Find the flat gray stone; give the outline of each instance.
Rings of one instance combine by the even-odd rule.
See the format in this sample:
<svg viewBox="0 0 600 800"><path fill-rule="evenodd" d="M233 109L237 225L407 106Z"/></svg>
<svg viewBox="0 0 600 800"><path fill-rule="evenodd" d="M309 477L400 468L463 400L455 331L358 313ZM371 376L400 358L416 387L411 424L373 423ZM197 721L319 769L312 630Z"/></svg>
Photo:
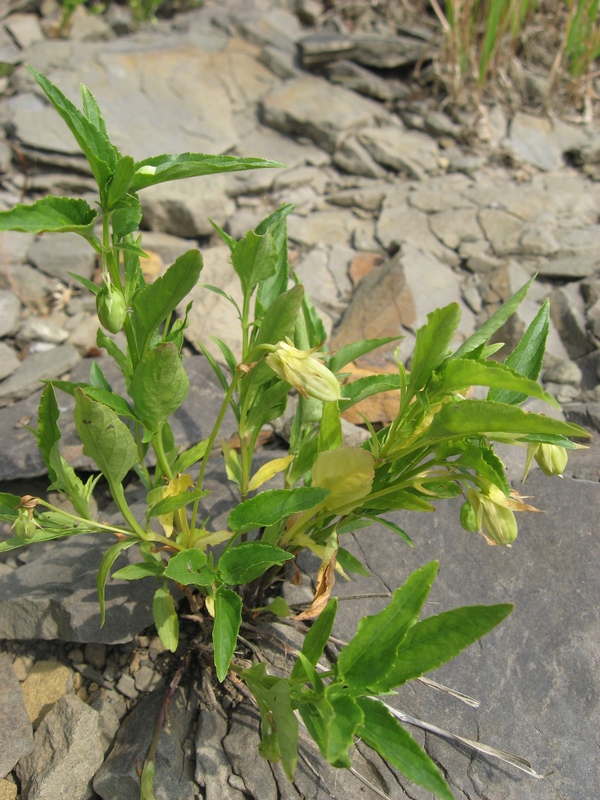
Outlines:
<svg viewBox="0 0 600 800"><path fill-rule="evenodd" d="M523 222L513 215L504 210L491 208L481 210L479 214L479 221L486 237L496 255L501 256L520 252Z"/></svg>
<svg viewBox="0 0 600 800"><path fill-rule="evenodd" d="M393 194L386 196L376 226L376 236L378 240L388 253L394 253L398 248L411 247L428 253L443 263L451 265L458 265L459 261L457 254L432 233L427 215L423 212L406 204L402 206L396 205Z"/></svg>
<svg viewBox="0 0 600 800"><path fill-rule="evenodd" d="M10 375L20 366L20 362L14 349L3 342L0 342L0 381Z"/></svg>
<svg viewBox="0 0 600 800"><path fill-rule="evenodd" d="M182 238L191 239L211 235L215 231L210 224L209 217L222 227L235 207L233 203L227 196L224 175L213 175L186 181L165 182L145 189L141 198L145 225L154 231L160 231Z"/></svg>
<svg viewBox="0 0 600 800"><path fill-rule="evenodd" d="M333 163L341 170L352 175L356 175L378 179L385 177L386 172L375 160L368 151L358 140L356 136L352 135L341 138L338 142L333 158Z"/></svg>
<svg viewBox="0 0 600 800"><path fill-rule="evenodd" d="M296 136L306 136L312 140L320 147L330 153L334 151L337 138L341 132L347 133L358 128L373 124L376 120L385 118L388 114L378 104L371 100L360 96L342 87L334 86L311 76L304 76L284 82L264 97L261 105L263 122L276 130Z"/></svg>
<svg viewBox="0 0 600 800"><path fill-rule="evenodd" d="M288 218L288 235L291 240L307 247L313 247L318 244L329 245L349 245L352 239L352 235L358 220L349 210L332 209L332 210L315 211L307 216L291 213Z"/></svg>
<svg viewBox="0 0 600 800"><path fill-rule="evenodd" d="M45 800L51 798L68 797L72 800L88 800L93 797L91 782L95 773L102 763L104 755L101 740L100 718L97 712L74 695L64 695L43 720L35 734L34 751L19 762L17 771L22 787L21 797L25 800Z"/></svg>
<svg viewBox="0 0 600 800"><path fill-rule="evenodd" d="M439 169L438 158L438 146L434 139L417 131L408 131L392 125L380 128L369 128L361 130L358 137L360 142L378 163L397 172L406 172L411 179L423 180L426 174L435 172Z"/></svg>
<svg viewBox="0 0 600 800"><path fill-rule="evenodd" d="M232 768L225 753L222 742L227 733L228 725L227 718L222 708L218 705L213 708L209 707L200 711L196 732L195 746L196 752L195 781L205 790L205 800L243 800L244 794L230 784L229 780L233 775Z"/></svg>
<svg viewBox="0 0 600 800"><path fill-rule="evenodd" d="M7 724L0 727L0 778L6 777L20 759L30 753L33 748L33 730L24 703L19 682L14 673L10 658L4 654L0 654L0 716Z"/></svg>
<svg viewBox="0 0 600 800"><path fill-rule="evenodd" d="M429 224L432 231L445 246L457 250L463 242L477 242L483 240L483 232L479 223L476 209L450 209L432 214L429 218Z"/></svg>
<svg viewBox="0 0 600 800"><path fill-rule="evenodd" d="M557 169L563 165L562 150L554 132L553 126L550 120L533 116L522 112L516 112L510 126L510 132L505 144L518 160L531 164L539 169L546 171Z"/></svg>
<svg viewBox="0 0 600 800"><path fill-rule="evenodd" d="M58 235L47 234L36 238L28 252L28 260L42 272L51 277L56 278L68 285L73 285L77 281L68 273L74 273L90 280L93 274L97 261L97 255L84 238L74 233L66 233Z"/></svg>
<svg viewBox="0 0 600 800"><path fill-rule="evenodd" d="M2 289L0 292L0 338L15 332L18 325L21 309L21 303L17 296L11 291Z"/></svg>
<svg viewBox="0 0 600 800"><path fill-rule="evenodd" d="M371 70L364 68L350 60L338 60L325 65L324 70L327 77L331 82L345 87L365 96L374 98L381 101L388 101L393 98L394 92L390 82L377 75Z"/></svg>
<svg viewBox="0 0 600 800"><path fill-rule="evenodd" d="M164 696L164 691L159 691L141 699L120 727L112 751L95 775L93 783L95 792L104 800L139 800L140 790L139 764L147 752ZM197 786L194 780L194 764L186 755L186 740L193 733L198 701L196 691L180 687L175 694L169 708L168 725L164 727L159 740L155 762L156 769L154 791L156 800L189 800L196 794Z"/></svg>
<svg viewBox="0 0 600 800"><path fill-rule="evenodd" d="M508 621L430 677L482 701L477 711L441 693L416 684L406 686L390 702L408 713L452 731L525 757L544 778L538 781L504 764L428 734L425 739L426 751L442 766L456 797L503 797L510 800L554 800L595 797L598 789L596 770L589 768L595 759L599 705L596 681L600 595L595 572L600 554L595 534L600 503L600 486L593 482L549 479L536 469L528 478L523 491L544 514L517 514L520 532L512 549L490 548L480 536L463 531L457 519L461 500L439 502L436 514L397 513L390 516L414 539L415 550L379 526L354 535L355 544L345 537L343 543L370 569L376 578L353 577L351 585L338 581L335 591L342 595L393 590L414 570L433 558L440 560L440 572L425 609L426 616L466 604L512 602L517 606ZM341 602L334 632L346 641L355 633L358 617L381 610L386 600L365 599Z"/></svg>
<svg viewBox="0 0 600 800"><path fill-rule="evenodd" d="M29 355L13 373L4 381L0 385L0 406L5 406L14 401L27 397L39 388L42 381L56 379L68 372L79 362L80 356L77 349L67 344L57 346L45 351Z"/></svg>

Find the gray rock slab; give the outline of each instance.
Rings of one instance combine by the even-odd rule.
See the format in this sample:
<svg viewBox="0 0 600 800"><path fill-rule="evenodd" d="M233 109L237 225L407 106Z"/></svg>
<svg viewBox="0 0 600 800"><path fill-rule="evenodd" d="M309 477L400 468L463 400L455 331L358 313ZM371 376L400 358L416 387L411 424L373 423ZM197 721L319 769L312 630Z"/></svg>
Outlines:
<svg viewBox="0 0 600 800"><path fill-rule="evenodd" d="M429 218L429 224L432 231L445 246L457 250L463 242L475 242L483 240L483 232L479 223L476 209L450 209L431 214Z"/></svg>
<svg viewBox="0 0 600 800"><path fill-rule="evenodd" d="M100 720L99 714L75 695L64 695L45 717L35 734L34 751L19 762L17 773L22 784L21 797L25 800L44 800L48 798L68 797L72 800L88 800L94 796L90 782L103 760Z"/></svg>
<svg viewBox="0 0 600 800"><path fill-rule="evenodd" d="M479 221L486 237L496 255L501 256L521 252L521 238L523 227L522 221L512 214L501 209L490 208L481 210L479 214Z"/></svg>
<svg viewBox="0 0 600 800"><path fill-rule="evenodd" d="M378 163L397 172L406 172L410 178L422 180L427 173L435 172L439 169L438 158L438 147L436 141L430 137L417 131L408 131L396 126L388 126L379 128L369 128L360 131L358 138L361 143Z"/></svg>
<svg viewBox="0 0 600 800"><path fill-rule="evenodd" d="M375 102L342 87L332 85L311 76L304 76L284 82L264 97L261 105L263 122L276 130L296 136L306 136L323 149L330 153L334 151L339 134L371 125L377 120L385 119L387 113Z"/></svg>
<svg viewBox="0 0 600 800"><path fill-rule="evenodd" d="M20 362L14 349L3 342L0 342L0 381L10 375L20 366Z"/></svg>
<svg viewBox="0 0 600 800"><path fill-rule="evenodd" d="M390 82L376 74L371 70L364 68L350 60L338 60L325 65L324 70L327 77L332 83L341 85L358 93L382 101L388 101L393 98L394 92Z"/></svg>
<svg viewBox="0 0 600 800"><path fill-rule="evenodd" d="M433 213L459 209L474 209L477 203L465 196L465 192L473 185L473 181L464 175L451 174L432 177L425 182L412 185L408 198L410 205L424 212Z"/></svg>
<svg viewBox="0 0 600 800"><path fill-rule="evenodd" d="M298 264L296 271L301 281L305 286L308 295L316 306L327 313L335 319L343 312L351 298L352 287L348 272L349 266L355 254L354 249L341 245L328 246L317 245Z"/></svg>
<svg viewBox="0 0 600 800"><path fill-rule="evenodd" d="M514 602L516 611L497 629L430 677L482 701L478 710L421 686L409 684L391 702L416 717L527 758L544 778L538 781L496 761L427 734L425 749L442 767L452 786L469 797L502 797L511 800L556 800L595 797L599 788L593 765L597 748L599 704L597 684L599 586L595 572L600 554L595 533L600 505L600 485L586 481L548 479L538 469L528 477L524 491L544 514L518 514L520 534L511 549L489 547L479 535L463 532L458 521L460 500L439 502L436 514L395 514L391 516L413 539L416 548L410 549L400 539L378 527L356 534L354 546L344 542L368 567L376 579L354 578L351 584L336 583L339 595L394 590L412 570L435 558L440 560L440 570L424 614L439 613L452 607L481 603ZM341 602L335 634L346 640L354 634L359 615L378 611L386 600L365 599Z"/></svg>
<svg viewBox="0 0 600 800"><path fill-rule="evenodd" d="M57 346L45 351L29 355L13 373L0 384L0 406L5 406L10 403L28 396L37 390L40 386L42 381L56 379L68 372L79 362L80 356L77 349L67 344Z"/></svg>
<svg viewBox="0 0 600 800"><path fill-rule="evenodd" d="M554 133L552 122L548 119L536 117L522 112L517 112L511 122L509 135L505 142L505 146L511 151L518 160L525 162L545 171L556 169L563 165L562 148Z"/></svg>
<svg viewBox="0 0 600 800"><path fill-rule="evenodd" d="M225 713L219 705L201 710L197 726L195 742L196 754L195 780L204 789L206 800L243 800L244 794L238 789L233 787L229 781L233 774L232 769L221 742L227 734L228 723Z"/></svg>
<svg viewBox="0 0 600 800"><path fill-rule="evenodd" d="M52 278L56 278L68 285L72 285L77 281L68 273L74 273L90 280L97 263L97 255L88 244L84 238L74 233L67 233L59 235L48 235L37 237L28 251L28 260L41 271Z"/></svg>
<svg viewBox="0 0 600 800"><path fill-rule="evenodd" d="M411 247L428 253L443 263L456 266L459 262L459 258L455 251L445 245L431 230L428 217L425 213L406 204L398 205L392 195L386 196L376 226L376 237L387 252L392 254L400 248Z"/></svg>
<svg viewBox="0 0 600 800"><path fill-rule="evenodd" d="M304 37L299 43L303 66L309 67L341 58L350 59L364 66L385 69L391 69L408 66L416 63L422 56L427 45L421 40L407 36L400 36L360 34L353 35L320 32Z"/></svg>
<svg viewBox="0 0 600 800"><path fill-rule="evenodd" d="M0 654L0 717L7 723L0 728L0 778L4 778L21 758L29 754L33 748L33 729L23 701L20 685L14 673L10 658L5 654Z"/></svg>
<svg viewBox="0 0 600 800"><path fill-rule="evenodd" d="M182 238L192 239L209 235L215 231L210 224L209 217L222 227L235 207L231 199L227 197L225 179L221 174L185 181L167 182L146 188L141 198L143 210L143 219L144 225L155 231L160 231Z"/></svg>
<svg viewBox="0 0 600 800"><path fill-rule="evenodd" d="M21 309L21 303L19 299L12 291L6 290L0 290L0 338L15 332L19 320Z"/></svg>
<svg viewBox="0 0 600 800"><path fill-rule="evenodd" d="M56 282L29 264L19 263L11 265L6 271L0 270L0 279L3 286L10 287L24 304L31 304L37 307L43 307L52 293L56 288Z"/></svg>
<svg viewBox="0 0 600 800"><path fill-rule="evenodd" d="M152 624L152 586L143 582L109 581L106 588L107 612L105 627L100 627L100 615L96 585L96 575L103 554L114 541L111 536L92 534L76 538L58 540L46 545L34 545L27 551L28 561L3 578L0 587L0 637L10 639L61 639L67 641L112 643L129 641L144 628Z"/></svg>
<svg viewBox="0 0 600 800"><path fill-rule="evenodd" d="M112 751L95 775L93 784L95 792L104 800L139 800L140 790L139 764L147 752L164 696L164 691L158 691L142 699L124 721L117 735ZM186 741L193 732L197 709L197 695L191 690L180 687L175 694L169 708L168 725L163 728L158 744L155 762L156 767L154 793L156 800L188 800L195 796L198 787L194 780L194 763L186 754Z"/></svg>
<svg viewBox="0 0 600 800"><path fill-rule="evenodd" d="M333 209L329 210L316 211L306 216L292 213L288 218L288 234L290 239L299 244L312 248L318 244L327 245L349 245L352 239L352 235L358 221L352 212L348 210Z"/></svg>
<svg viewBox="0 0 600 800"><path fill-rule="evenodd" d="M378 179L385 177L386 171L375 160L364 146L358 141L357 137L353 135L340 137L333 158L333 163L341 170L352 175L356 175Z"/></svg>

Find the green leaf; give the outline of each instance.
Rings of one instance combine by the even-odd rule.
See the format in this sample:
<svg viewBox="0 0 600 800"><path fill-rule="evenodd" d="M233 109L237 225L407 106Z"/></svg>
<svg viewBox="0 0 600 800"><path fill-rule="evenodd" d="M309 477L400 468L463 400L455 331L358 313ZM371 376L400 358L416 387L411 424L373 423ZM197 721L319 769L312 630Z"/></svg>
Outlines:
<svg viewBox="0 0 600 800"><path fill-rule="evenodd" d="M135 544L136 540L126 539L122 539L117 542L108 549L102 557L96 578L96 582L101 618L101 626L103 626L105 621L105 586L111 567L122 552Z"/></svg>
<svg viewBox="0 0 600 800"><path fill-rule="evenodd" d="M338 405L338 401L323 402L323 409L321 422L318 435L318 452L333 450L341 447L343 443L340 411Z"/></svg>
<svg viewBox="0 0 600 800"><path fill-rule="evenodd" d="M515 406L486 401L470 400L458 400L444 404L434 417L429 429L421 442L426 443L461 436L499 433L514 434L549 434L588 438L589 434L585 429L577 425L537 414L528 413Z"/></svg>
<svg viewBox="0 0 600 800"><path fill-rule="evenodd" d="M382 682L393 668L399 645L417 619L437 574L438 562L432 562L411 574L402 587L395 591L389 605L378 614L364 617L359 623L357 633L341 652L338 661L339 673L347 684L355 691L363 691Z"/></svg>
<svg viewBox="0 0 600 800"><path fill-rule="evenodd" d="M297 764L298 752L298 722L292 708L289 680L279 679L272 686L265 690L264 694L271 711L270 720L277 740L279 753L284 771L289 780L293 781Z"/></svg>
<svg viewBox="0 0 600 800"><path fill-rule="evenodd" d="M118 151L111 143L104 129L98 128L75 107L56 86L44 76L28 65L29 70L43 90L54 107L68 126L89 163L95 178L100 188L104 187L115 169L119 155Z"/></svg>
<svg viewBox="0 0 600 800"><path fill-rule="evenodd" d="M172 652L176 652L179 641L179 622L173 598L168 588L164 586L157 589L154 595L153 602L153 617L161 641L164 647Z"/></svg>
<svg viewBox="0 0 600 800"><path fill-rule="evenodd" d="M181 473L186 471L205 456L209 440L208 438L201 441L179 454L175 463L175 472Z"/></svg>
<svg viewBox="0 0 600 800"><path fill-rule="evenodd" d="M220 575L223 581L231 585L235 585L248 583L261 575L271 566L282 565L285 561L293 559L293 555L273 545L257 542L247 542L238 545L228 550L220 557L218 565Z"/></svg>
<svg viewBox="0 0 600 800"><path fill-rule="evenodd" d="M408 395L411 396L417 393L428 381L433 371L438 369L449 354L451 343L456 333L460 319L460 309L457 303L452 303L445 307L437 309L427 315L427 323L417 331L408 387Z"/></svg>
<svg viewBox="0 0 600 800"><path fill-rule="evenodd" d="M136 415L148 430L156 433L169 416L178 409L187 396L189 388L189 380L176 345L172 343L164 343L150 350L138 363L134 370L130 390L134 402Z"/></svg>
<svg viewBox="0 0 600 800"><path fill-rule="evenodd" d="M345 572L353 574L359 574L370 578L370 574L360 561L346 549L339 547L337 554L337 562L339 565ZM338 534L343 532L338 526Z"/></svg>
<svg viewBox="0 0 600 800"><path fill-rule="evenodd" d="M214 230L215 230L221 239L228 247L231 253L236 246L237 240L231 236L225 231L215 222L209 218L209 221ZM224 292L223 291L223 296L227 297Z"/></svg>
<svg viewBox="0 0 600 800"><path fill-rule="evenodd" d="M191 548L185 551L181 551L171 558L167 566L164 571L165 577L169 578L184 586L189 585L206 586L210 586L214 583L215 577L214 570L209 566L207 557L203 551L199 549Z"/></svg>
<svg viewBox="0 0 600 800"><path fill-rule="evenodd" d="M115 170L108 184L107 191L107 205L108 209L112 209L127 193L132 182L134 174L134 165L133 158L129 156L124 156L119 159L116 165Z"/></svg>
<svg viewBox="0 0 600 800"><path fill-rule="evenodd" d="M215 666L218 680L222 682L227 675L229 667L235 648L242 618L242 601L240 596L233 590L221 587L216 591L214 599L215 616L213 630L213 639Z"/></svg>
<svg viewBox="0 0 600 800"><path fill-rule="evenodd" d="M455 359L448 360L437 380L432 381L431 392L436 393L447 394L457 391L461 391L475 385L492 387L509 391L509 395L515 395L522 397L532 396L542 400L557 408L561 408L553 396L542 389L541 385L534 380L525 377L505 364L494 362L476 361L472 359Z"/></svg>
<svg viewBox="0 0 600 800"><path fill-rule="evenodd" d="M76 428L83 445L84 454L92 458L109 482L120 483L137 462L138 456L136 443L127 427L112 410L88 397L82 389L76 389L74 416Z"/></svg>
<svg viewBox="0 0 600 800"><path fill-rule="evenodd" d="M391 342L397 341L402 337L385 337L381 338L366 339L351 343L340 348L329 360L328 366L331 371L336 373L349 363L362 356L374 350Z"/></svg>
<svg viewBox="0 0 600 800"><path fill-rule="evenodd" d="M304 295L304 286L298 285L277 296L266 312L260 324L257 343L266 343L275 344L293 334L298 314Z"/></svg>
<svg viewBox="0 0 600 800"><path fill-rule="evenodd" d="M38 425L36 433L36 440L45 464L48 470L49 478L52 484L56 482L58 477L54 466L51 462L51 455L61 437L61 433L57 423L60 413L58 405L52 384L48 383L42 393L38 409Z"/></svg>
<svg viewBox="0 0 600 800"><path fill-rule="evenodd" d="M131 365L126 355L121 351L117 345L103 330L99 328L96 337L96 342L98 347L106 350L120 368L127 382L131 380Z"/></svg>
<svg viewBox="0 0 600 800"><path fill-rule="evenodd" d="M164 565L155 561L144 561L137 563L128 565L114 572L112 576L113 579L136 580L148 577L163 577Z"/></svg>
<svg viewBox="0 0 600 800"><path fill-rule="evenodd" d="M363 507L367 509L375 509L383 512L401 509L425 512L430 512L435 511L435 507L427 500L411 491L405 490L397 490L393 492L379 497L371 498L367 497L364 502Z"/></svg>
<svg viewBox="0 0 600 800"><path fill-rule="evenodd" d="M506 618L513 608L509 603L499 605L462 607L430 617L415 624L406 634L397 651L395 663L390 671L373 686L377 692L386 692L439 667L453 658L465 648L482 637Z"/></svg>
<svg viewBox="0 0 600 800"><path fill-rule="evenodd" d="M378 374L357 379L342 386L342 398L339 402L340 411L343 412L362 400L375 394L387 391L400 389L402 385L402 379L400 375L390 374Z"/></svg>
<svg viewBox="0 0 600 800"><path fill-rule="evenodd" d="M258 388L256 398L253 403L249 413L246 419L246 425L249 430L254 429L260 429L264 425L273 420L282 416L285 411L290 391L290 387L288 383L279 379L271 385L264 384Z"/></svg>
<svg viewBox="0 0 600 800"><path fill-rule="evenodd" d="M329 495L329 491L325 489L304 487L290 490L278 489L265 491L241 503L233 509L228 518L229 529L238 533L243 533L259 527L272 525L290 515L298 512L316 507Z"/></svg>
<svg viewBox="0 0 600 800"><path fill-rule="evenodd" d="M259 282L275 274L277 263L277 254L272 236L267 232L261 236L257 235L254 231L249 231L244 238L236 243L231 255L232 264L240 279L244 294L251 293Z"/></svg>
<svg viewBox="0 0 600 800"><path fill-rule="evenodd" d="M213 174L263 168L280 168L284 166L280 163L259 158L244 158L232 156L210 155L195 153L185 153L178 155L161 155L148 158L136 163L132 189L136 191L162 182Z"/></svg>
<svg viewBox="0 0 600 800"><path fill-rule="evenodd" d="M428 790L442 800L454 800L453 796L439 771L434 763L420 746L381 703L369 698L361 698L356 700L364 715L364 721L357 734L375 751L412 781Z"/></svg>
<svg viewBox="0 0 600 800"><path fill-rule="evenodd" d="M142 210L141 205L136 195L130 194L126 194L118 203L111 213L111 218L114 234L120 239L138 230L142 217ZM146 254L139 252L139 248L130 245L121 241L116 246L128 253L138 256ZM126 276L130 275L126 259ZM132 282L126 281L126 291ZM127 294L127 298L130 299L131 295Z"/></svg>
<svg viewBox="0 0 600 800"><path fill-rule="evenodd" d="M513 295L470 337L462 343L458 349L453 353L452 358L458 358L465 357L472 353L487 342L490 337L499 330L506 321L514 312L518 307L535 279L535 274L530 280Z"/></svg>
<svg viewBox="0 0 600 800"><path fill-rule="evenodd" d="M209 490L196 489L192 491L185 491L178 494L165 497L147 510L147 517L150 518L159 516L170 513L185 507L185 506L210 494Z"/></svg>
<svg viewBox="0 0 600 800"><path fill-rule="evenodd" d="M313 623L304 639L302 647L302 653L313 667L317 664L330 637L337 612L338 604L338 599L334 597L330 599L326 606L318 617ZM297 660L291 672L291 679L302 679L305 673L300 660Z"/></svg>
<svg viewBox="0 0 600 800"><path fill-rule="evenodd" d="M104 389L91 386L73 387L75 388L83 388L88 397L99 402L115 411L120 416L124 416L135 421L139 421L139 419L130 405L125 398L112 391L108 391ZM55 382L57 386L59 382Z"/></svg>
<svg viewBox="0 0 600 800"><path fill-rule="evenodd" d="M413 541L403 529L395 523L382 517L374 515L373 516L363 515L374 522L378 522L394 532L407 543L410 547L414 547Z"/></svg>
<svg viewBox="0 0 600 800"><path fill-rule="evenodd" d="M546 300L525 332L515 349L506 359L504 363L520 374L532 380L537 380L541 371L546 342L549 331L550 311L549 300ZM527 394L492 387L488 395L488 400L513 405L518 405L526 399Z"/></svg>
<svg viewBox="0 0 600 800"><path fill-rule="evenodd" d="M148 348L152 335L196 285L203 265L202 258L199 251L191 250L179 257L168 269L165 274L147 286L134 298L133 307L132 321L138 344L138 349L141 356Z"/></svg>
<svg viewBox="0 0 600 800"><path fill-rule="evenodd" d="M7 492L0 492L0 519L6 521L14 519L16 516L16 511L21 503L21 497Z"/></svg>
<svg viewBox="0 0 600 800"><path fill-rule="evenodd" d="M325 695L331 705L332 713L325 718L324 732L325 736L324 753L326 760L336 768L352 768L348 753L349 748L354 744L354 736L358 728L362 725L364 718L362 710L353 697L340 691L339 686L331 685L325 689Z"/></svg>
<svg viewBox="0 0 600 800"><path fill-rule="evenodd" d="M259 284L256 296L255 313L257 318L263 317L265 311L272 303L278 295L286 291L289 277L289 263L287 233L287 216L295 207L290 204L285 204L263 220L254 230L259 236L269 230L273 238L276 250L276 267L275 274L264 280Z"/></svg>
<svg viewBox="0 0 600 800"><path fill-rule="evenodd" d="M107 135L106 125L99 106L94 96L86 86L82 85L81 86L82 109L85 116L94 127L103 134Z"/></svg>
<svg viewBox="0 0 600 800"><path fill-rule="evenodd" d="M90 239L93 235L93 230L97 215L97 211L93 210L85 200L63 197L47 196L29 205L18 204L11 210L0 212L0 231L6 231L11 230L34 233L53 232L73 232Z"/></svg>

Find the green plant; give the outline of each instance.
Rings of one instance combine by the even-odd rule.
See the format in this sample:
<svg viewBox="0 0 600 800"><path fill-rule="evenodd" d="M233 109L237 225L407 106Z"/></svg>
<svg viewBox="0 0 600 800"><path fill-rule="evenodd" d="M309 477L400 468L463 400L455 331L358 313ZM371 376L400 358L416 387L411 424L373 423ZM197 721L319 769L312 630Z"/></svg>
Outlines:
<svg viewBox="0 0 600 800"><path fill-rule="evenodd" d="M205 610L203 625L212 631L214 670L220 682L232 671L252 692L262 716L262 755L281 762L292 779L297 760L298 714L326 760L338 767L349 767L349 751L357 735L413 780L445 800L452 796L436 766L377 698L449 660L507 616L510 605L465 607L417 621L438 568L434 562L411 574L380 613L362 620L353 639L341 649L336 662L320 670L319 661L332 632L337 602L331 595L334 575L366 570L339 542L346 533L379 522L410 543L409 536L384 514L399 508L432 513L434 500L466 495L460 519L467 530L480 531L490 544L511 544L517 535L514 511L532 509L509 487L493 441L526 446L550 474L564 467L566 449L575 447L568 437L588 435L576 425L523 411L519 406L529 396L557 404L537 383L549 324L548 303L543 305L518 346L503 364L489 359L501 346L486 344L523 299L531 280L453 353L450 349L461 315L456 303L433 311L417 334L410 374L399 361L396 374L371 376L339 386L346 364L393 339L358 341L333 354L323 351L324 325L288 265L286 219L292 206L281 207L238 241L214 224L231 253L231 263L241 282L243 302L237 309L242 332L242 357L239 362L224 341L216 340L224 365L204 351L223 389L223 402L209 437L182 451L175 446L169 418L185 400L189 382L182 353L189 304L182 316L176 315L202 273L202 256L194 249L177 259L154 283L146 284L141 268L140 191L161 182L230 171L281 166L267 160L198 154L162 155L136 162L113 147L94 96L83 86L81 112L45 76L30 70L77 140L98 184L100 213L82 199L50 197L0 213L0 230L78 233L101 256L102 286L78 278L95 295L100 324L96 341L123 373L127 396L114 392L96 361L88 382L50 381L42 392L35 435L50 476L51 489L68 497L74 510L59 509L41 498L0 494L0 519L11 524L14 536L0 544L0 551L68 536L102 532L114 539L102 559L96 583L103 620L105 584L118 557L131 547L139 548L140 560L116 570L114 577L155 581L153 612L159 634L167 649L177 649L179 620L171 584L181 588L195 611ZM268 676L263 663L245 669L233 656L244 616L293 614L281 597L267 604L284 565L307 547L320 561L314 602L296 620L314 620L289 677ZM240 500L230 511L225 530L210 531L200 516L206 466L228 408L237 422L240 450L222 446L227 476L238 487ZM370 435L362 447L343 446L340 414L370 394L399 389L400 412L390 425L376 432L365 419ZM85 452L100 470L84 484L61 454L57 389L75 396L74 421ZM253 455L262 426L283 414L292 386L299 394L288 455L253 469ZM92 514L90 499L102 475L122 516L122 524L99 523ZM136 519L127 502L122 483L133 470L148 493L145 519ZM154 744L147 757L142 778L142 798L153 798ZM486 400L465 399L471 384L490 387ZM125 351L107 334L122 331L126 341ZM261 488L278 474L284 488ZM156 467L148 467L148 452L153 451Z"/></svg>

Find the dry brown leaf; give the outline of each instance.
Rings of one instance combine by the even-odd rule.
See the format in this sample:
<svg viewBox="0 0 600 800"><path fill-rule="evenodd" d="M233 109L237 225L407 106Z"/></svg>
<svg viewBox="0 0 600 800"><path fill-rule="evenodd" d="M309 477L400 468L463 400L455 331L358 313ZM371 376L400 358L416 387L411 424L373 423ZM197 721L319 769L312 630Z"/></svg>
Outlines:
<svg viewBox="0 0 600 800"><path fill-rule="evenodd" d="M294 619L301 620L314 619L320 615L329 600L335 581L335 570L337 554L337 549L327 563L322 563L319 569L315 593L314 598L309 608L297 615Z"/></svg>

